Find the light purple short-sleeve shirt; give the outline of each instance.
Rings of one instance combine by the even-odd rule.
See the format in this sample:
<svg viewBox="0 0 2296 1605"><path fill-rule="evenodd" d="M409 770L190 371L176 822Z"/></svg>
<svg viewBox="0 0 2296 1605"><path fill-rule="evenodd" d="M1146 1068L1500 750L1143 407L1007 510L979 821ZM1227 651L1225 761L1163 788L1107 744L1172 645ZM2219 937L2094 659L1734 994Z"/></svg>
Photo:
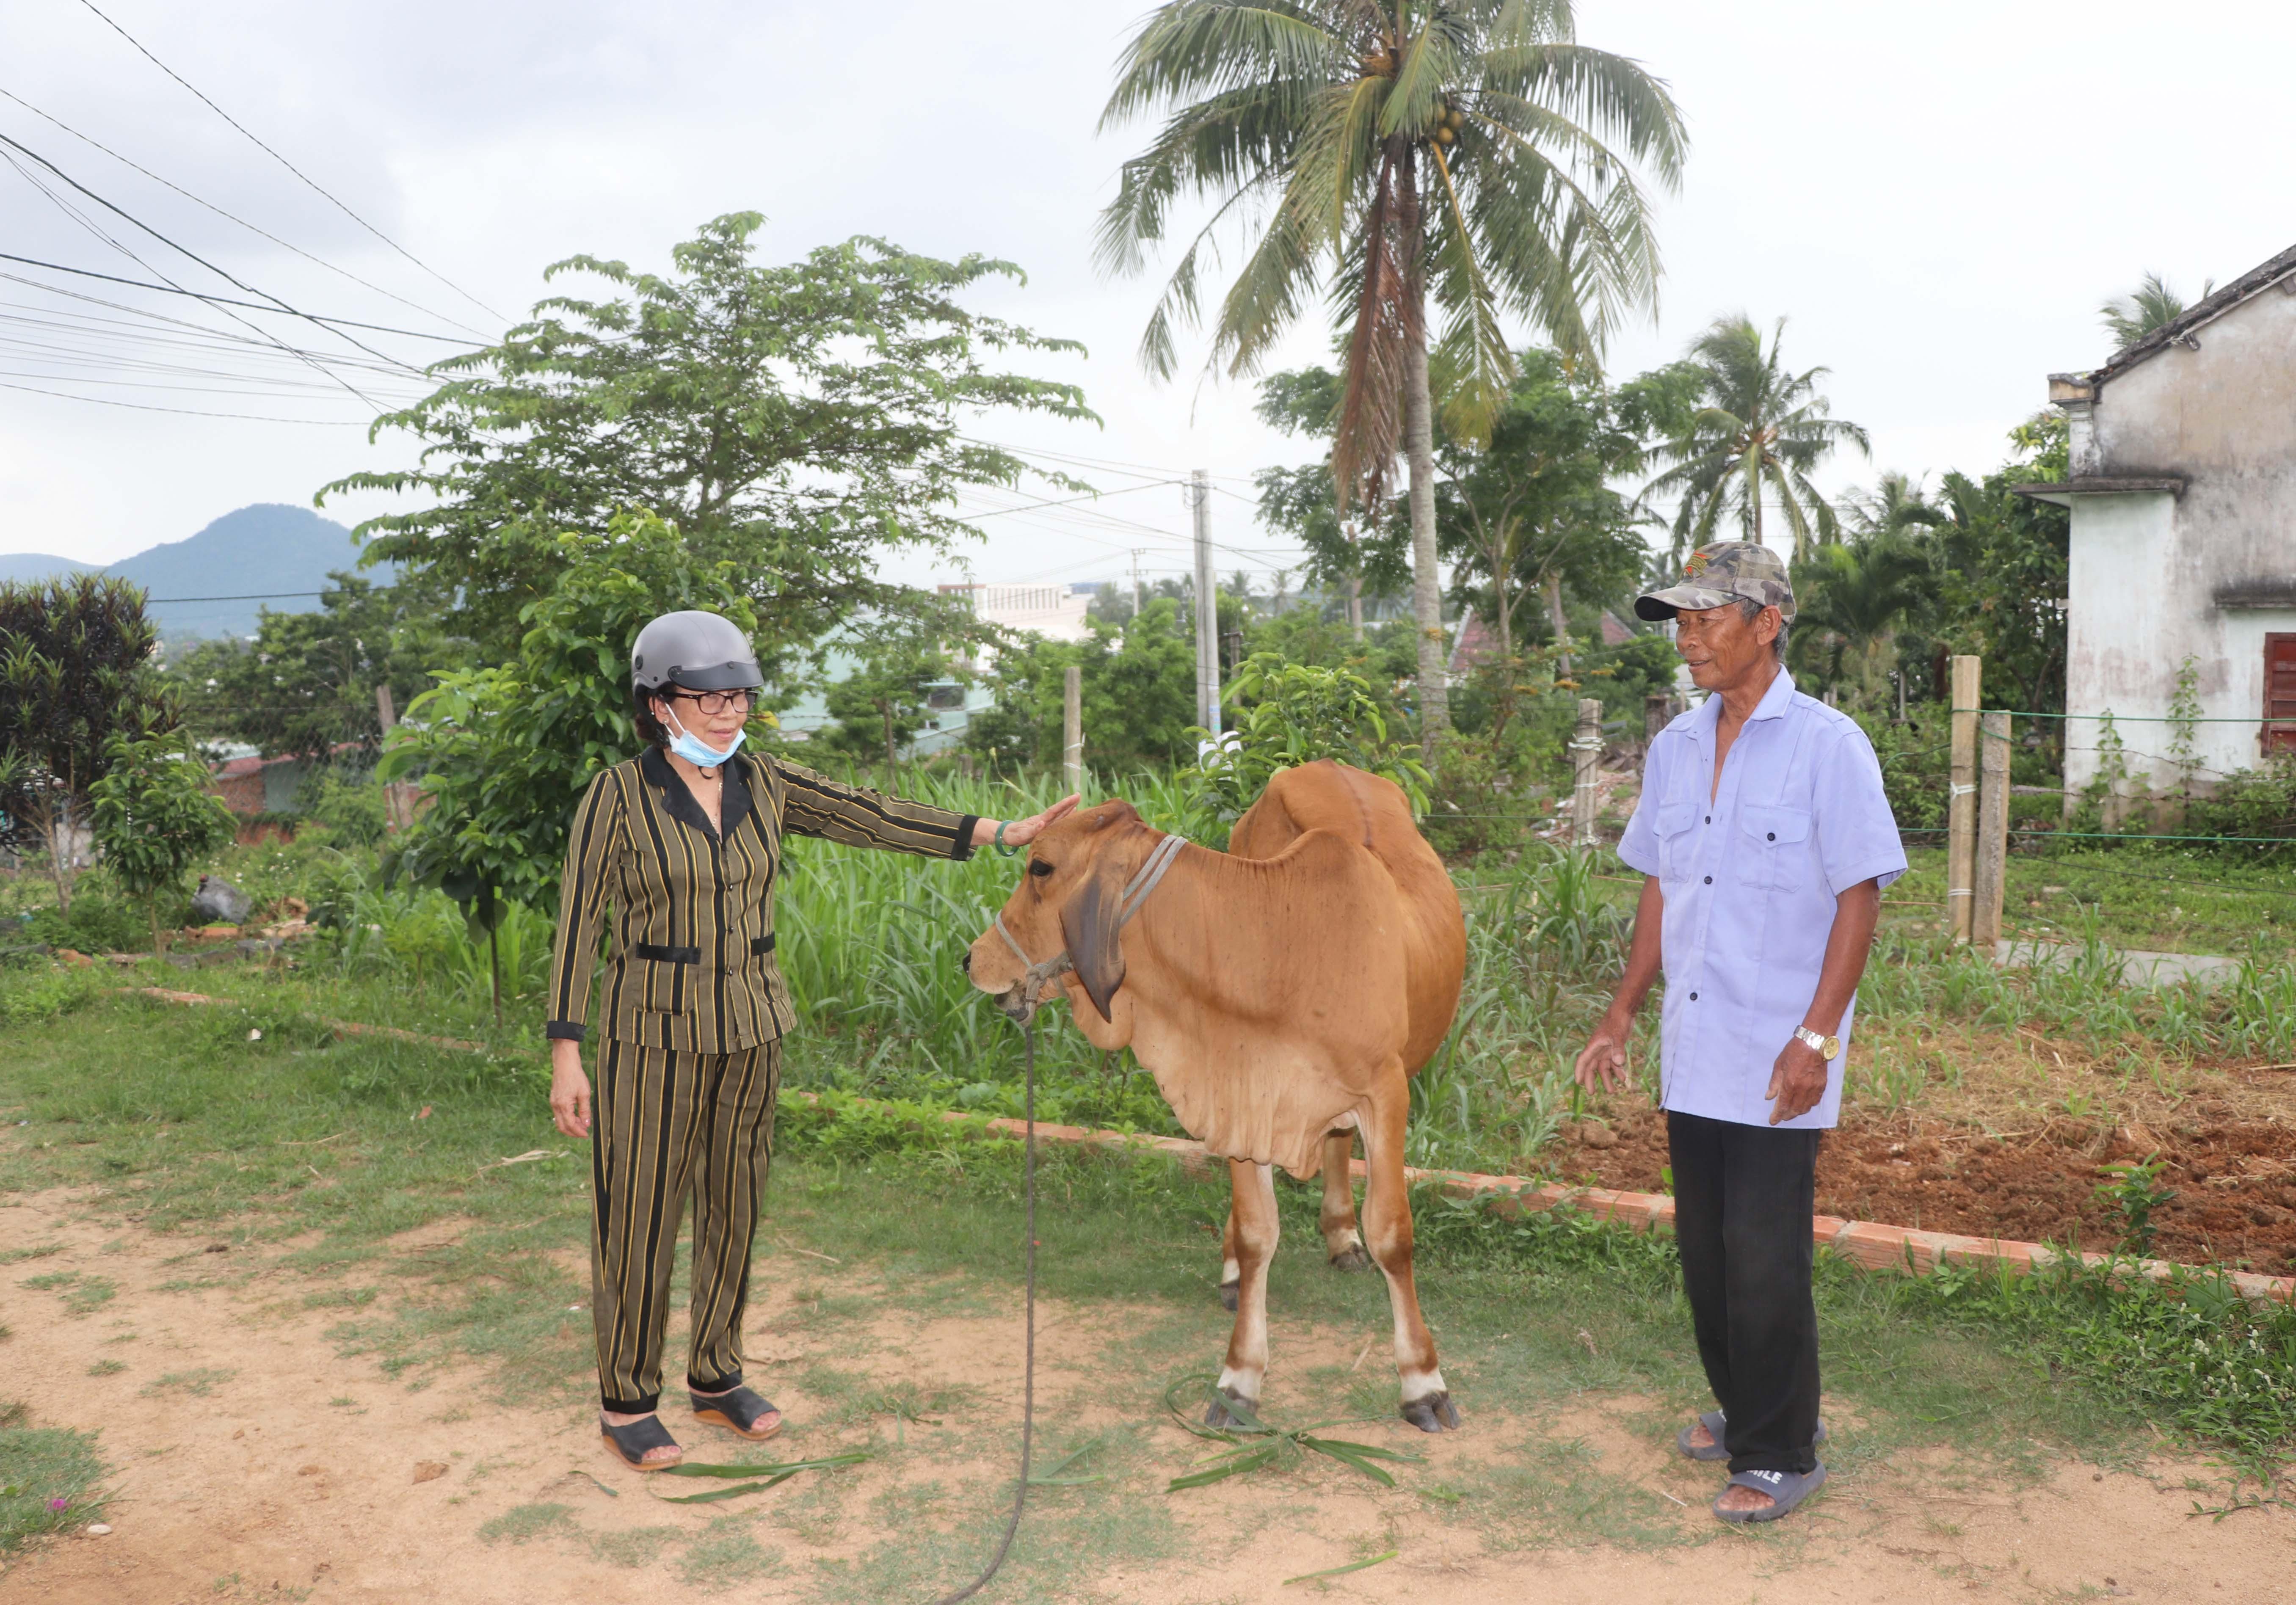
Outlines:
<svg viewBox="0 0 2296 1605"><path fill-rule="evenodd" d="M1871 742L1851 718L1799 692L1782 668L1731 747L1718 790L1712 786L1718 696L1675 719L1652 741L1638 803L1617 850L1629 867L1659 879L1662 893L1661 960L1666 983L1661 1020L1661 1103L1667 1110L1752 1126L1767 1125L1772 1102L1765 1096L1776 1058L1804 1019L1816 991L1840 893L1869 879L1887 887L1907 865ZM1845 1048L1831 1064L1824 1099L1785 1127L1832 1127L1838 1120L1855 1001L1835 1029Z"/></svg>

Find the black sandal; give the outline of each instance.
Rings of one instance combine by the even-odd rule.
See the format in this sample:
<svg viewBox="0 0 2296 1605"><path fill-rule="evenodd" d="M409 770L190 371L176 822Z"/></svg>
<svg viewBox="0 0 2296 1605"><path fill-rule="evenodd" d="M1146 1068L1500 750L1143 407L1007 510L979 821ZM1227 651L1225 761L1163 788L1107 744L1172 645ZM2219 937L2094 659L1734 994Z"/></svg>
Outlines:
<svg viewBox="0 0 2296 1605"><path fill-rule="evenodd" d="M722 1394L708 1395L688 1390L696 1420L726 1427L745 1439L761 1441L775 1436L784 1424L777 1407L745 1386L738 1384ZM759 1421L769 1415L777 1418L762 1430L757 1429Z"/></svg>
<svg viewBox="0 0 2296 1605"><path fill-rule="evenodd" d="M625 1464L642 1472L663 1471L681 1462L683 1451L656 1415L651 1414L633 1422L618 1426L600 1418L601 1433L609 1446ZM679 1459L649 1462L643 1458L649 1451L665 1446L681 1450Z"/></svg>

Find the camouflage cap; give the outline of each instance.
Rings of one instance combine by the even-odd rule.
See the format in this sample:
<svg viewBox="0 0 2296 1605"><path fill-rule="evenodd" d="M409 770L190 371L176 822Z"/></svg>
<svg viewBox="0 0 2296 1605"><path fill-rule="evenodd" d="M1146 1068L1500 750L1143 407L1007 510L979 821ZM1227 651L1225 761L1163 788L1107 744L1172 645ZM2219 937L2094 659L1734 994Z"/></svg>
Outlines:
<svg viewBox="0 0 2296 1605"><path fill-rule="evenodd" d="M1685 561L1683 584L1638 595L1634 605L1636 615L1646 621L1660 621L1673 618L1678 610L1706 610L1744 599L1778 608L1784 621L1791 623L1797 610L1784 561L1768 547L1749 542L1731 541L1714 544L1694 551Z"/></svg>

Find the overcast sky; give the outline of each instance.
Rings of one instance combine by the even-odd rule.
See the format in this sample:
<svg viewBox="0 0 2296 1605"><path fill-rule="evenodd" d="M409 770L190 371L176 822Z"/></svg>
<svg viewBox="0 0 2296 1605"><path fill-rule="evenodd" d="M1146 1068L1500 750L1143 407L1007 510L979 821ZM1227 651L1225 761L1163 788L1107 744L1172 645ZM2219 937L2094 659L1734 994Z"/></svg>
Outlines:
<svg viewBox="0 0 2296 1605"><path fill-rule="evenodd" d="M764 211L772 259L863 231L931 254L995 253L1025 267L1028 287L981 294L980 307L1087 344L1091 356L1042 366L1083 384L1106 427L999 422L978 432L1119 465L1092 477L1114 496L1098 511L988 519L970 562L983 580L1115 577L1143 546L1149 572L1179 570L1187 517L1168 477L1201 465L1242 493L1253 468L1309 454L1251 422L1248 387L1147 382L1133 354L1157 281L1103 282L1089 261L1090 227L1139 131L1095 135L1114 57L1140 10L1080 0L817 5L404 1L391 6L98 0L124 29L381 233L497 314L522 314L548 261L580 250L656 267L698 222L735 209ZM1782 0L1748 13L1704 0L1581 0L1581 39L1637 58L1672 86L1693 142L1683 190L1659 212L1666 272L1659 317L1618 341L1609 365L1623 375L1669 358L1718 314L1786 319L1789 361L1829 366L1835 412L1873 431L1874 462L1840 461L1820 477L1833 485L1997 463L2005 430L2042 405L2047 372L2093 365L2108 355L2095 307L2154 268L2187 293L2231 278L2296 241L2296 150L2285 133L2296 5L2234 1L2174 16L2120 0L1939 0L1894 4ZM124 315L0 280L0 384L285 422L187 416L0 388L0 547L109 562L254 501L304 503L330 478L406 459L403 439L367 444L354 398L291 364L246 394L221 394L208 354L135 340L102 350L193 371L90 366L92 319ZM422 308L394 302L203 210L11 100L0 100L0 131L254 287L333 315L430 330L451 315L493 334L504 326L302 184L76 0L0 6L0 89L215 205ZM89 214L150 266L137 266L0 165L0 251L110 274L222 286L104 213ZM1222 570L1283 560L1242 498L1214 498ZM4 271L244 333L197 305L0 262ZM388 504L370 498L329 504L347 523ZM947 565L895 562L902 578L955 577ZM1315 358L1325 332L1298 334L1293 356ZM382 336L394 356L437 349Z"/></svg>

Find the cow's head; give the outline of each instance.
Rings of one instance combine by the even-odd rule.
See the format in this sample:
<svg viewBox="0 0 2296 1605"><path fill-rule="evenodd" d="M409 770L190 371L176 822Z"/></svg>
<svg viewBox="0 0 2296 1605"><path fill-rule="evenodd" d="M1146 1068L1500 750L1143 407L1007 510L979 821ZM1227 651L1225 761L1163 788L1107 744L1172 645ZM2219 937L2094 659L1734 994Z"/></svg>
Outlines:
<svg viewBox="0 0 2296 1605"><path fill-rule="evenodd" d="M1032 987L1029 976L1065 953L1080 984L1104 1020L1126 973L1119 931L1123 890L1159 839L1128 802L1113 801L1072 813L1048 828L1030 844L1024 874L999 915L1010 944L993 924L971 944L964 967L974 987L997 996L1004 1012L1021 1020L1060 990L1058 976L1048 976Z"/></svg>

